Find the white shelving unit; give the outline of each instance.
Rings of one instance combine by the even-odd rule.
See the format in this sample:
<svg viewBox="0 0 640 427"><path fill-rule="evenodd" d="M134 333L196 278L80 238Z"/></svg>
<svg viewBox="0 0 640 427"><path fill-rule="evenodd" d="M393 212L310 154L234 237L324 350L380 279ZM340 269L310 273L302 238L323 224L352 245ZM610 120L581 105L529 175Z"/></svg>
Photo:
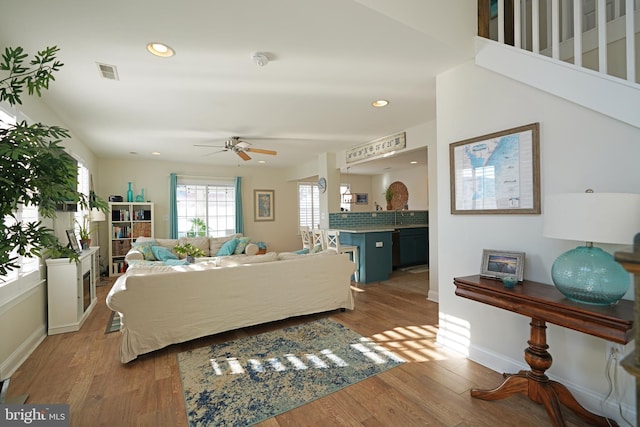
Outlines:
<svg viewBox="0 0 640 427"><path fill-rule="evenodd" d="M141 236L150 237L154 237L154 228L153 224L154 216L154 204L150 202L109 202L110 209L108 229L110 234L109 249L109 276L117 276L123 274L126 268L124 258L134 241Z"/></svg>
<svg viewBox="0 0 640 427"><path fill-rule="evenodd" d="M97 300L96 293L96 286L99 279L98 257L99 247L92 247L82 252L79 257L79 262L70 262L68 258L46 259L47 271L48 321L48 335L78 331L96 304Z"/></svg>

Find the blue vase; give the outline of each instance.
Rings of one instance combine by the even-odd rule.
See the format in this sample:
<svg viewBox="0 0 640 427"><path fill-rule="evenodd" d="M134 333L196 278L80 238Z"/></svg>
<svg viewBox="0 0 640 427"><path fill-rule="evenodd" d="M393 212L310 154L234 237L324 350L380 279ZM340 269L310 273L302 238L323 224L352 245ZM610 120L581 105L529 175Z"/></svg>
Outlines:
<svg viewBox="0 0 640 427"><path fill-rule="evenodd" d="M127 198L127 202L132 202L134 201L133 198L132 184L130 181L128 184Z"/></svg>

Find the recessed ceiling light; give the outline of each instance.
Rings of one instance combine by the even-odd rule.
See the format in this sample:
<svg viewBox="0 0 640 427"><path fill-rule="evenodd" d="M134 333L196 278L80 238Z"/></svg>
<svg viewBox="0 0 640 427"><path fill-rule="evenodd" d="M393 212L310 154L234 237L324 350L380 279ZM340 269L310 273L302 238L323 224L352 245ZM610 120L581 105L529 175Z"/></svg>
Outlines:
<svg viewBox="0 0 640 427"><path fill-rule="evenodd" d="M154 42L150 42L152 43L147 44L147 50L154 55L161 57L172 57L175 53L173 49L167 45L162 43Z"/></svg>
<svg viewBox="0 0 640 427"><path fill-rule="evenodd" d="M152 152L150 153L155 156L159 156L161 153L157 151Z"/></svg>
<svg viewBox="0 0 640 427"><path fill-rule="evenodd" d="M259 160L259 162L257 163L264 164L267 162L263 160Z"/></svg>
<svg viewBox="0 0 640 427"><path fill-rule="evenodd" d="M389 103L389 101L383 99L379 99L372 102L372 106L376 107L378 108L387 106Z"/></svg>
<svg viewBox="0 0 640 427"><path fill-rule="evenodd" d="M410 164L416 164L419 162L417 161L411 161Z"/></svg>

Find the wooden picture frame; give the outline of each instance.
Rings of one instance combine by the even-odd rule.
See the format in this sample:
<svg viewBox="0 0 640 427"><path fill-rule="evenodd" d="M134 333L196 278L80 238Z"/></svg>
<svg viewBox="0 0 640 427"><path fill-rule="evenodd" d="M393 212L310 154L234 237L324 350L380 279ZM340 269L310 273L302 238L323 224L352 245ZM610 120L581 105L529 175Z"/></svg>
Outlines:
<svg viewBox="0 0 640 427"><path fill-rule="evenodd" d="M538 122L457 142L450 144L450 168L451 214L541 214L540 190L539 126Z"/></svg>
<svg viewBox="0 0 640 427"><path fill-rule="evenodd" d="M275 221L275 190L254 190L254 221Z"/></svg>
<svg viewBox="0 0 640 427"><path fill-rule="evenodd" d="M525 252L518 252L487 249L483 249L481 268L480 276L498 279L510 276L515 276L519 282L523 281L524 266L525 260Z"/></svg>
<svg viewBox="0 0 640 427"><path fill-rule="evenodd" d="M68 245L71 249L77 253L81 253L82 251L79 245L78 239L76 238L75 231L74 229L67 229L66 232L69 244Z"/></svg>

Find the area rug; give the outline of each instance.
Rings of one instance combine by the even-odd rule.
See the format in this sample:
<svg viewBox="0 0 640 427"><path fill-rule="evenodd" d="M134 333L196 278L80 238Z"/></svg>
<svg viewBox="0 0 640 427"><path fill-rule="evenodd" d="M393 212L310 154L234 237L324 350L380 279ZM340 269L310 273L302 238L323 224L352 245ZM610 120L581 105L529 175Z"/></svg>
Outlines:
<svg viewBox="0 0 640 427"><path fill-rule="evenodd" d="M416 274L417 273L421 273L428 272L429 270L429 266L427 265L417 265L415 266L408 267L404 268L401 268L401 271L404 271Z"/></svg>
<svg viewBox="0 0 640 427"><path fill-rule="evenodd" d="M109 319L106 326L105 333L106 334L118 331L120 330L120 317L118 313L114 311L112 311Z"/></svg>
<svg viewBox="0 0 640 427"><path fill-rule="evenodd" d="M178 359L189 426L244 426L254 424L312 401L401 364L405 360L336 322L328 319L321 319L307 323L219 344L179 353Z"/></svg>

